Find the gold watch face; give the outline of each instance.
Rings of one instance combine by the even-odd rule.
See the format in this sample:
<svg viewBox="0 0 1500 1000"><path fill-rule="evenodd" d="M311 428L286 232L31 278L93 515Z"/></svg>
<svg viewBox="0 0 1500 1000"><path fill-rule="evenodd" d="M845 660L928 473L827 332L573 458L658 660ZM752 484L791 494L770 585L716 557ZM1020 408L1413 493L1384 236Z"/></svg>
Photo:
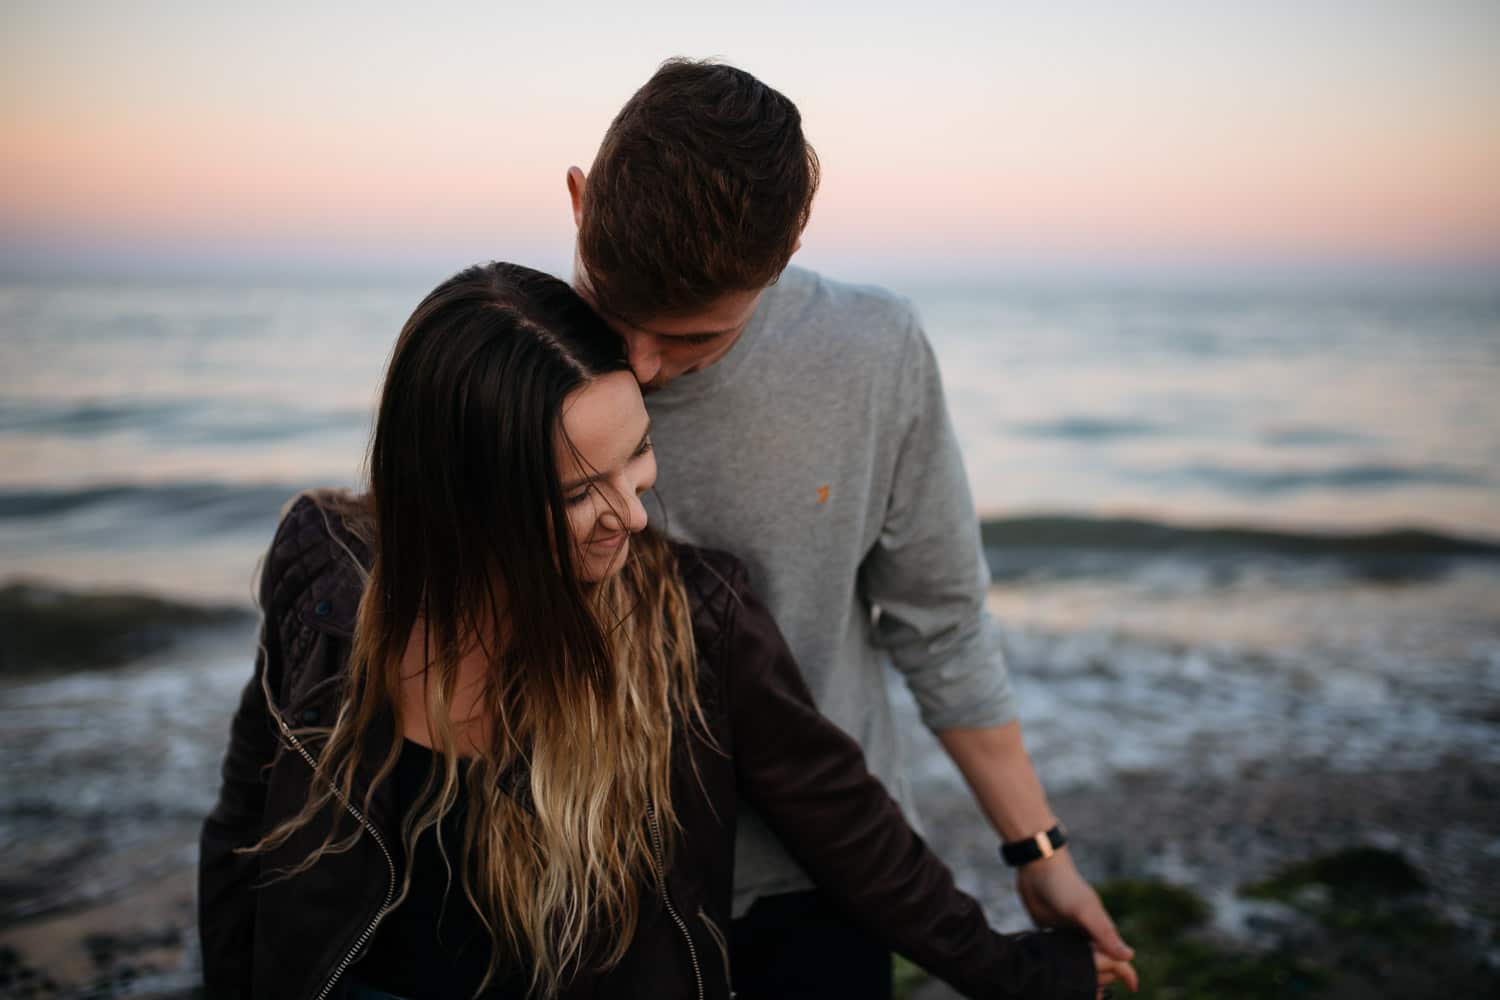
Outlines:
<svg viewBox="0 0 1500 1000"><path fill-rule="evenodd" d="M1044 831L1035 836L1034 841L1043 859L1050 858L1054 852L1054 846L1051 838L1050 831Z"/></svg>

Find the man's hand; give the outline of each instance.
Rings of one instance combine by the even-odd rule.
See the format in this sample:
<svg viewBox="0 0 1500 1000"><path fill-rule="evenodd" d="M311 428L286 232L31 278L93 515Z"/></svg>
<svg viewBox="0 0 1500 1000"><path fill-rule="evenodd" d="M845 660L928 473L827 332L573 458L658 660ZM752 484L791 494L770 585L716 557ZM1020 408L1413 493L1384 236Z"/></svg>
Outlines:
<svg viewBox="0 0 1500 1000"><path fill-rule="evenodd" d="M1095 949L1093 955L1096 968L1096 997L1102 1000L1111 996L1110 986L1117 981L1123 981L1132 992L1138 991L1139 982L1135 971L1129 964L1109 957Z"/></svg>
<svg viewBox="0 0 1500 1000"><path fill-rule="evenodd" d="M1138 977L1129 962L1135 953L1122 939L1097 894L1077 870L1066 847L1049 857L1025 864L1017 871L1017 889L1022 902L1036 924L1043 927L1069 925L1080 927L1090 936L1102 986L1121 980L1134 992L1138 987Z"/></svg>
<svg viewBox="0 0 1500 1000"><path fill-rule="evenodd" d="M1052 812L1025 748L1019 724L1013 721L1000 726L972 729L949 729L936 734L961 771L1003 842L1012 842L1056 826L1059 818ZM1139 981L1129 962L1134 952L1121 938L1095 891L1084 881L1074 865L1069 848L1064 847L1049 856L1022 865L1017 872L1018 892L1025 907L1038 926L1076 925L1089 935L1096 952L1096 964L1102 959L1100 983L1122 981L1135 991Z"/></svg>

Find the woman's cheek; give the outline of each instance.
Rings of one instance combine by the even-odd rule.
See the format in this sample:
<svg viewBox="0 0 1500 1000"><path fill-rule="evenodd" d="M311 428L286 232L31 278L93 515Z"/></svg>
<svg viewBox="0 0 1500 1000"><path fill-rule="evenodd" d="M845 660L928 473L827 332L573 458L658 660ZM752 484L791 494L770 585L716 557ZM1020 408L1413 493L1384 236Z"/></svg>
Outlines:
<svg viewBox="0 0 1500 1000"><path fill-rule="evenodd" d="M595 504L593 498L569 507L568 515L570 530L575 547L581 551L588 543L593 526L597 518L594 509Z"/></svg>

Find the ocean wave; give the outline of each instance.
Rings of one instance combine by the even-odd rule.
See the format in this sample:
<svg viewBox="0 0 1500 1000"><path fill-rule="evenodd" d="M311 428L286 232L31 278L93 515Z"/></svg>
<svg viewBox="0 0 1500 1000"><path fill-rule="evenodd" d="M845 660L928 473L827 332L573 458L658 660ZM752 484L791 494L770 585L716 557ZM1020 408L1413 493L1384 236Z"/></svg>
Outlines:
<svg viewBox="0 0 1500 1000"><path fill-rule="evenodd" d="M1320 489L1352 491L1377 491L1412 486L1463 487L1488 487L1494 485L1493 478L1460 466L1439 464L1405 465L1382 463L1357 463L1321 469L1281 468L1248 468L1224 465L1200 464L1142 474L1142 478L1153 478L1209 486L1235 493L1269 495Z"/></svg>
<svg viewBox="0 0 1500 1000"><path fill-rule="evenodd" d="M1151 436L1167 433L1166 427L1144 421L1126 418L1109 418L1070 416L1051 421L1016 425L1016 431L1023 436L1036 438L1078 441L1098 441Z"/></svg>
<svg viewBox="0 0 1500 1000"><path fill-rule="evenodd" d="M1297 425L1271 428L1261 432L1260 440L1266 444L1274 446L1300 448L1305 447L1310 448L1353 445L1368 445L1380 440L1367 433L1335 427Z"/></svg>
<svg viewBox="0 0 1500 1000"><path fill-rule="evenodd" d="M184 408L181 404L161 402L117 402L109 403L48 404L44 403L0 404L0 432L59 433L86 436L111 432L141 425L157 423L180 415Z"/></svg>
<svg viewBox="0 0 1500 1000"><path fill-rule="evenodd" d="M45 519L82 512L117 512L123 522L143 516L191 515L198 520L208 517L226 524L238 525L248 519L259 521L279 510L286 501L310 484L200 482L172 482L155 484L103 484L69 488L28 488L0 490L0 521L11 520Z"/></svg>
<svg viewBox="0 0 1500 1000"><path fill-rule="evenodd" d="M150 444L248 444L335 433L366 434L370 415L369 409L291 407L254 402L208 399L57 401L0 403L0 433L54 437L89 438L125 432L139 433Z"/></svg>
<svg viewBox="0 0 1500 1000"><path fill-rule="evenodd" d="M119 666L165 650L204 630L245 627L255 616L249 608L174 601L143 593L70 591L19 580L0 586L0 632L6 639L0 646L0 676Z"/></svg>
<svg viewBox="0 0 1500 1000"><path fill-rule="evenodd" d="M1051 576L1110 576L1137 571L1146 566L1173 563L1205 568L1221 576L1224 572L1281 567L1296 572L1315 567L1363 578L1397 580L1430 578L1447 572L1462 563L1478 561L1500 566L1500 542L1416 529L1399 529L1354 533L1301 532L1250 527L1187 527L1140 519L1038 515L983 520L980 531L993 577L1002 581L1040 574Z"/></svg>

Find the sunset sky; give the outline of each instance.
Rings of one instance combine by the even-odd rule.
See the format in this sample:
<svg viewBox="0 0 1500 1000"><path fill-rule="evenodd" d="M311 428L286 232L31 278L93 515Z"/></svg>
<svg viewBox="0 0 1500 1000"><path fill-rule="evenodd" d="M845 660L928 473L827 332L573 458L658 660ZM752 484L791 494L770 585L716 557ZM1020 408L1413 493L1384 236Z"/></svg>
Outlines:
<svg viewBox="0 0 1500 1000"><path fill-rule="evenodd" d="M798 102L826 172L802 258L830 269L924 272L1131 267L1355 267L1500 272L1500 2L1025 3L755 3L705 15L706 4L437 5L9 3L0 14L0 271L343 271L448 268L495 256L563 268L573 235L563 179L568 164L588 165L611 115L665 56L718 56L754 72Z"/></svg>

